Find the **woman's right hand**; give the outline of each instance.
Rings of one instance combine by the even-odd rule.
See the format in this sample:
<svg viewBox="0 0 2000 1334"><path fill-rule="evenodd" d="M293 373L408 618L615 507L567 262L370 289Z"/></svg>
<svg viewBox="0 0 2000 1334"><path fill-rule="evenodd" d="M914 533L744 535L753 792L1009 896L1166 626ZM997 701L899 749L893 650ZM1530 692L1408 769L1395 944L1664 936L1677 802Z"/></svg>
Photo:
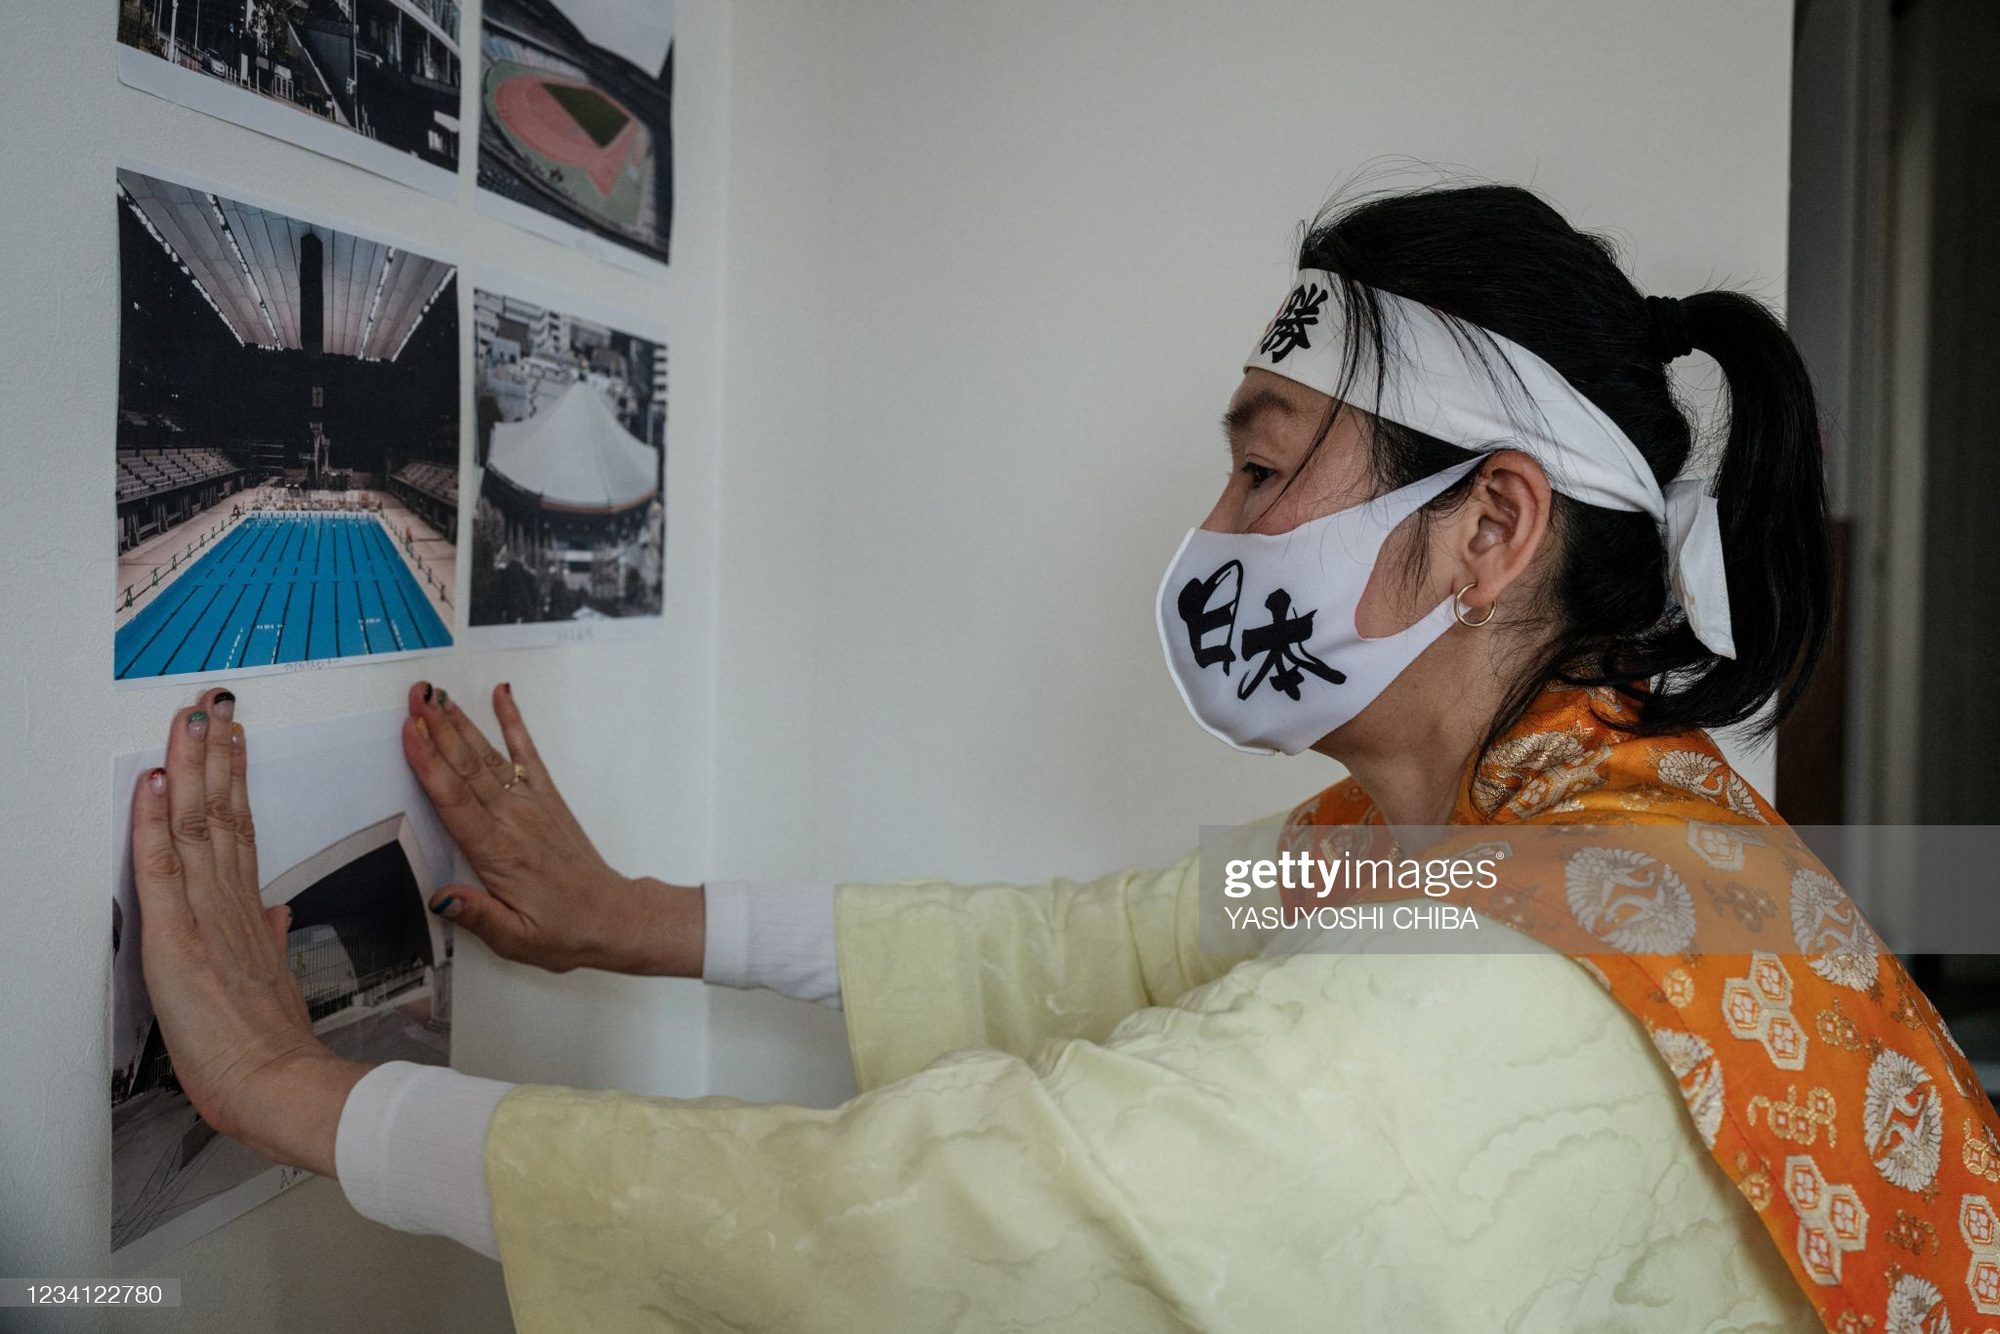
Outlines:
<svg viewBox="0 0 2000 1334"><path fill-rule="evenodd" d="M476 935L502 957L561 973L580 966L651 975L700 976L702 963L703 897L702 889L622 876L605 862L570 811L544 768L507 683L496 688L491 699L511 759L498 753L444 690L420 681L409 693L410 718L402 730L405 757L485 887L453 884L433 894L430 907Z"/></svg>

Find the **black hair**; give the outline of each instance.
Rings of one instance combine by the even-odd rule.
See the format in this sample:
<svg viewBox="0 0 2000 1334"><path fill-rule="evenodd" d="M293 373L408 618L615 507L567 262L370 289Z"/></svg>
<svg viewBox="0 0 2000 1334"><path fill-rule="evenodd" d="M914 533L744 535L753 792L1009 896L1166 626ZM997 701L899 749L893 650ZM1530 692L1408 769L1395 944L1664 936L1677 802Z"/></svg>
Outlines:
<svg viewBox="0 0 2000 1334"><path fill-rule="evenodd" d="M1576 229L1536 193L1512 185L1435 186L1326 209L1305 229L1297 267L1335 272L1351 338L1340 384L1351 385L1370 361L1379 387L1384 373L1384 322L1372 288L1422 303L1456 320L1454 332L1476 341L1482 328L1537 353L1630 437L1662 486L1679 476L1695 445L1694 431L1666 373L1667 357L1689 343L1715 360L1725 376L1729 427L1715 483L1736 656L1724 659L1699 642L1669 591L1665 542L1650 515L1595 507L1555 493L1549 535L1558 546L1543 605L1526 612L1549 626L1546 650L1511 691L1486 746L1515 724L1549 682L1610 687L1632 702L1620 726L1646 735L1744 722L1776 699L1757 729L1767 733L1795 706L1825 646L1832 599L1819 419L1809 374L1785 327L1760 300L1733 290L1708 290L1680 300L1679 348L1666 348L1649 303L1622 270L1610 239ZM1365 413L1372 479L1383 492L1404 486L1476 455L1400 424ZM1477 469L1420 511L1420 523L1450 511L1468 497ZM1422 578L1423 542L1405 576ZM1497 376L1510 374L1497 355L1483 358ZM1319 439L1343 406L1336 401Z"/></svg>

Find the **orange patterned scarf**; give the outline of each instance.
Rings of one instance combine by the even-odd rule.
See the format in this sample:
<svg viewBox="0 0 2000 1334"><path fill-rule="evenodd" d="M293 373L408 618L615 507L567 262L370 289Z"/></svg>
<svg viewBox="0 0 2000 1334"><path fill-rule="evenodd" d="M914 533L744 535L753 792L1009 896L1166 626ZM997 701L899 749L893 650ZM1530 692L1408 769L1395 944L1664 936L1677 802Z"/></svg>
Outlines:
<svg viewBox="0 0 2000 1334"><path fill-rule="evenodd" d="M1511 860L1498 888L1452 892L1451 898L1573 957L1641 1022L1676 1078L1700 1136L1770 1232L1828 1330L1841 1334L1971 1334L2000 1327L2000 1118L1935 1010L1834 881L1701 731L1639 738L1606 725L1631 707L1612 691L1552 687L1468 775L1450 822L1507 856L1506 825L1571 825L1581 841L1559 854L1537 841ZM1330 854L1387 834L1381 814L1351 778L1292 812L1286 846Z"/></svg>

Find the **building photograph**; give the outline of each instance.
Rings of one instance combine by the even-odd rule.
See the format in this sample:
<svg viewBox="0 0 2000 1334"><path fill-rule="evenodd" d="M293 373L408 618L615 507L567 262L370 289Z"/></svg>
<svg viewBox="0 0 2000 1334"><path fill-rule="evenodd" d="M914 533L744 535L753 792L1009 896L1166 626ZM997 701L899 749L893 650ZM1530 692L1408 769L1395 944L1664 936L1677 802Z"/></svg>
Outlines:
<svg viewBox="0 0 2000 1334"><path fill-rule="evenodd" d="M121 681L441 648L451 642L456 562L458 431L458 319L454 265L177 181L120 169L117 182L121 307L116 456L115 677Z"/></svg>
<svg viewBox="0 0 2000 1334"><path fill-rule="evenodd" d="M496 292L474 289L474 383L479 481L473 524L468 626L476 628L508 625L578 623L660 615L662 598L667 346L594 321Z"/></svg>
<svg viewBox="0 0 2000 1334"><path fill-rule="evenodd" d="M672 4L637 6L610 0L487 0L482 17L478 184L489 196L601 237L664 264L668 258L673 199L670 117L672 85Z"/></svg>
<svg viewBox="0 0 2000 1334"><path fill-rule="evenodd" d="M461 8L458 0L118 0L117 42L132 56L122 58L126 81L279 137L308 140L308 146L372 166L360 145L378 145L450 174L456 172L460 152ZM355 143L309 132L287 120L295 112L352 135ZM202 77L214 86L202 89L172 75L174 70Z"/></svg>
<svg viewBox="0 0 2000 1334"><path fill-rule="evenodd" d="M343 836L278 877L263 890L266 905L287 904L293 909L285 945L287 965L298 984L317 1035L332 1049L353 1060L449 1064L451 944L449 925L425 910L425 897L435 886L417 830L408 815L398 813ZM111 1244L115 1252L203 1207L219 1211L226 1196L272 1171L271 1164L209 1127L182 1092L157 1021L145 996L137 933L127 931L124 903L113 897L114 1024L111 1081L113 1195Z"/></svg>

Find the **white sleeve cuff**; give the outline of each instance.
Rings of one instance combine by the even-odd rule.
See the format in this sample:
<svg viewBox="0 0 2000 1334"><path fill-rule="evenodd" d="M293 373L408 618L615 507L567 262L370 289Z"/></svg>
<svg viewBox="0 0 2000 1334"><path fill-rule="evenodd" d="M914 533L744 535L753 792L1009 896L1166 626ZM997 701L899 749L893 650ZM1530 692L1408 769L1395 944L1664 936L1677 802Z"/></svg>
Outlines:
<svg viewBox="0 0 2000 1334"><path fill-rule="evenodd" d="M344 1104L336 1136L336 1172L351 1206L363 1216L402 1231L445 1235L493 1259L499 1255L484 1167L484 1140L495 1107L514 1084L461 1074L446 1067L393 1061L377 1066L356 1084ZM728 880L705 885L704 981L741 988L761 987L837 1010L840 1006L834 927L834 886L830 883L764 885Z"/></svg>
<svg viewBox="0 0 2000 1334"><path fill-rule="evenodd" d="M375 1067L353 1087L342 1110L336 1136L336 1172L351 1206L363 1216L401 1231L443 1235L495 1260L500 1257L484 1166L484 1140L496 1106L514 1084L462 1074L445 1067L393 1061Z"/></svg>
<svg viewBox="0 0 2000 1334"><path fill-rule="evenodd" d="M834 1009L840 1008L834 924L834 884L826 883L759 884L742 881L710 881L704 885L705 917L703 981L738 988L761 987Z"/></svg>

